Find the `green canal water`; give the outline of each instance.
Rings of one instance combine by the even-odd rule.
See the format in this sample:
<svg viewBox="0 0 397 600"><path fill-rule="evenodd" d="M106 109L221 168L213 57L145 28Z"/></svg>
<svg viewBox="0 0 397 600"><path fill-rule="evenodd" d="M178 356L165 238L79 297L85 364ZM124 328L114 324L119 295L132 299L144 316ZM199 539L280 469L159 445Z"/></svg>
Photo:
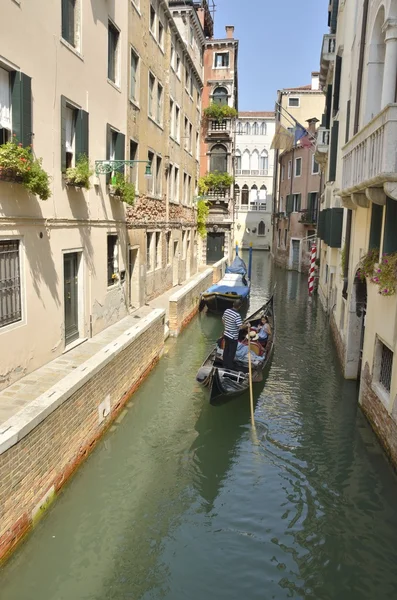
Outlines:
<svg viewBox="0 0 397 600"><path fill-rule="evenodd" d="M204 314L195 319L178 339L167 344L167 354L133 397L124 418L112 428L66 488L48 514L0 572L0 599L7 600L262 600L293 598L320 600L384 600L397 597L397 480L358 407L356 384L342 379L325 317L316 301L308 304L306 279L295 273L273 270L268 254L255 253L251 309L256 309L277 281L277 346L267 382L255 390L257 440L252 435L247 395L220 407L210 407L194 380L197 369L221 330L219 319Z"/></svg>

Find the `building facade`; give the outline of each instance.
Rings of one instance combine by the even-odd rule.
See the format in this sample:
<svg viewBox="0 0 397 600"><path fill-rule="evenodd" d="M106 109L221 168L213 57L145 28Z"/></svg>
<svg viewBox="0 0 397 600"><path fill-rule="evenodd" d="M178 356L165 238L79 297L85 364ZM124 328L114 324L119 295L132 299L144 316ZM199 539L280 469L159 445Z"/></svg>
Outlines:
<svg viewBox="0 0 397 600"><path fill-rule="evenodd" d="M306 241L310 231L312 237L317 223L305 223L315 217L320 187L320 177L318 167L312 156L313 152L299 143L288 153L275 149L274 178L273 242L272 251L276 264L289 269L305 270L312 238ZM315 123L320 120L324 107L324 96L319 84L319 72L312 72L311 84L295 88L287 88L278 91L276 105L276 128L278 124L293 133L296 123L311 129L311 136L315 135Z"/></svg>
<svg viewBox="0 0 397 600"><path fill-rule="evenodd" d="M251 245L255 249L263 249L270 250L272 237L273 183L274 150L270 149L275 131L275 117L274 112L240 112L236 126L235 175L235 208L234 231L235 242L243 248Z"/></svg>
<svg viewBox="0 0 397 600"><path fill-rule="evenodd" d="M125 298L128 294L125 213L125 204L110 194L105 175L90 175L90 190L71 184L66 178L68 168L75 168L81 158L88 156L92 168L97 161L106 161L110 148L119 158L123 156L126 128L127 85L123 73L127 73L127 3L94 0L87 11L82 9L82 2L41 4L7 2L3 7L0 28L3 45L0 62L0 305L0 389L5 387L128 314ZM42 167L49 176L50 197L45 201L28 190L5 154L16 156L31 146L34 157L42 158ZM20 161L31 161L27 153Z"/></svg>
<svg viewBox="0 0 397 600"><path fill-rule="evenodd" d="M394 463L397 464L397 308L395 264L397 248L397 207L395 150L397 142L396 118L397 108L395 83L397 75L397 4L392 1L336 2L330 4L328 21L331 28L324 38L321 58L324 90L327 100L323 127L325 132L316 151L322 154L327 165L327 175L319 229L321 239L319 293L323 306L328 312L345 377L360 380L359 402ZM331 239L331 232L340 236L340 244Z"/></svg>
<svg viewBox="0 0 397 600"><path fill-rule="evenodd" d="M137 196L134 206L128 209L130 292L130 305L136 307L184 281L197 272L199 259L199 240L197 235L195 201L199 171L201 100L203 84L203 52L205 37L198 10L205 9L207 20L210 14L204 3L189 4L176 0L140 0L140 5L130 3L129 30L130 64L128 114L128 142L130 159L143 161L133 166L131 174L137 190ZM146 160L151 164L152 178L145 179Z"/></svg>
<svg viewBox="0 0 397 600"><path fill-rule="evenodd" d="M321 176L319 166L315 159L313 146L305 147L297 143L291 150L283 152L279 159L280 176L279 189L279 211L277 215L277 226L275 245L275 260L278 265L285 268L305 272L309 270L311 248L316 239L318 209L321 190ZM316 134L316 118L308 123L308 130L314 137Z"/></svg>
<svg viewBox="0 0 397 600"><path fill-rule="evenodd" d="M202 181L210 173L229 174L231 183L218 189L208 189L205 196L209 203L210 210L208 220L206 241L204 249L205 257L204 262L213 263L224 257L231 257L233 244L234 202L234 187L232 181L234 174L235 128L235 117L232 111L230 117L219 120L215 118L206 118L202 120L200 163L200 176ZM238 111L238 40L234 39L234 26L226 26L226 39L206 39L204 51L204 86L202 100L202 108L206 109L213 105L227 106Z"/></svg>

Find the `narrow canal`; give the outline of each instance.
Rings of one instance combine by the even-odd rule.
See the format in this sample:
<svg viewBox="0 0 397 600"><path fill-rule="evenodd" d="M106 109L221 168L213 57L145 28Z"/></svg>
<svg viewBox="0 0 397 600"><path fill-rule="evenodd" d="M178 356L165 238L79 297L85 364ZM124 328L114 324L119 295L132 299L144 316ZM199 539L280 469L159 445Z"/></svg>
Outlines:
<svg viewBox="0 0 397 600"><path fill-rule="evenodd" d="M167 354L132 399L123 419L114 425L31 536L0 572L0 600L262 600L296 598L319 600L358 600L389 599L397 596L397 479L357 406L356 385L341 378L326 318L316 304L307 303L306 280L296 273L273 270L269 256L258 252L254 257L252 308L259 306L273 283L277 281L277 346L267 384L256 392L257 443L251 435L248 396L214 409L208 405L195 382L196 371L221 329L219 319L203 315L194 320L180 338L167 344Z"/></svg>

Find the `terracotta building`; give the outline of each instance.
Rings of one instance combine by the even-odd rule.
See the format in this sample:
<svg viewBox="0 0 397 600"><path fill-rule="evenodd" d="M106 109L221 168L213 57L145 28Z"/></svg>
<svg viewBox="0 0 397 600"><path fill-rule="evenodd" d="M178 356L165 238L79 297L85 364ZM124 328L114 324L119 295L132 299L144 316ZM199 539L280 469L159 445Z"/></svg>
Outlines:
<svg viewBox="0 0 397 600"><path fill-rule="evenodd" d="M237 72L238 50L238 41L234 37L234 26L226 26L226 39L206 39L204 51L204 86L202 100L203 109L215 104L238 109L238 77ZM202 120L200 160L200 177L212 172L226 173L234 177L235 127L234 118L226 118L221 121L209 118ZM208 263L215 262L224 256L230 257L232 252L233 238L234 198L233 183L226 188L219 190L210 190L207 195L210 205L205 252L205 258Z"/></svg>

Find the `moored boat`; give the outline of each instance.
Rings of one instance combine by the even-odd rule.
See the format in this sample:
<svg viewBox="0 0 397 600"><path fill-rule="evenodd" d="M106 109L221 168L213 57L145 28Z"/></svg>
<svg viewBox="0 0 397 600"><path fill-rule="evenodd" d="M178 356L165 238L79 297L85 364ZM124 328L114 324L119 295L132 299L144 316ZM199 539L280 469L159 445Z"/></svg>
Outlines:
<svg viewBox="0 0 397 600"><path fill-rule="evenodd" d="M210 403L215 404L228 397L238 396L249 389L248 360L248 355L246 360L239 360L236 353L235 370L224 369L222 361L222 351L218 343L204 361L197 374L196 379L200 385L208 391ZM274 293L269 300L259 309L245 320L253 327L258 326L264 316L268 317L272 333L266 345L264 357L260 357L256 352L257 346L251 343L252 377L253 383L257 383L263 380L263 373L265 369L269 364L274 350L276 324L274 310ZM247 332L242 332L241 336L244 337Z"/></svg>
<svg viewBox="0 0 397 600"><path fill-rule="evenodd" d="M219 282L213 285L201 294L199 308L200 312L206 306L209 311L219 313L223 312L232 306L235 300L240 300L243 304L249 298L250 288L250 282L248 276L248 271L245 262L237 255L232 264L226 268L225 274Z"/></svg>

